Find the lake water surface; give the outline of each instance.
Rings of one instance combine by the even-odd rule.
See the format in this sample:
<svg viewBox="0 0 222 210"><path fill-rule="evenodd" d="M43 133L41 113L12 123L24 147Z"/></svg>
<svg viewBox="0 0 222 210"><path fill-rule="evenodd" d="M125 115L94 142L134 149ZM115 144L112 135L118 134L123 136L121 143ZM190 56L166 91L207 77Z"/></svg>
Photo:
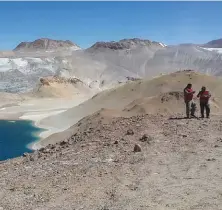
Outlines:
<svg viewBox="0 0 222 210"><path fill-rule="evenodd" d="M20 156L24 153L27 152L31 152L33 151L26 146L31 143L39 140L39 137L36 135L43 130L34 126L33 127L32 121L20 120L22 121L14 121L0 120L0 161Z"/></svg>

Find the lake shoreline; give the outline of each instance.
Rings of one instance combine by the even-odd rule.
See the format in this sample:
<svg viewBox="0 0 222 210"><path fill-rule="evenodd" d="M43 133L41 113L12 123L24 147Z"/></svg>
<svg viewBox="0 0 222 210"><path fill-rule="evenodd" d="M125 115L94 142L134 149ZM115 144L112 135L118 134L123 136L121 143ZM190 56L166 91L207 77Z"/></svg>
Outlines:
<svg viewBox="0 0 222 210"><path fill-rule="evenodd" d="M64 125L63 123L55 125L51 119L46 121L46 119L52 116L62 114L60 113L65 112L69 109L77 106L87 100L92 96L89 95L87 96L81 96L77 98L73 99L56 98L56 99L49 98L39 99L33 99L24 101L21 103L4 105L4 109L0 109L0 120L14 120L12 121L27 120L32 121L33 125L38 128L43 129L43 130L33 135L37 135L39 139L29 144L28 148L35 151L43 147L48 143L47 138L55 134L62 132L70 128L74 124L68 124L70 123ZM52 143L54 141L49 141Z"/></svg>
<svg viewBox="0 0 222 210"><path fill-rule="evenodd" d="M29 112L24 112L12 114L8 114L4 116L1 116L0 120L11 121L26 121L31 123L33 127L35 127L42 130L37 132L36 134L32 134L37 137L38 137L38 140L30 143L27 145L28 149L32 150L34 151L39 149L42 147L41 142L45 140L46 138L55 133L63 131L67 129L62 129L62 130L54 128L41 124L41 120L45 119L46 117L61 113L67 110L62 109L59 111L55 111L47 112L47 114L44 112L40 113L45 116L40 117L42 118L36 119L31 114L30 116Z"/></svg>
<svg viewBox="0 0 222 210"><path fill-rule="evenodd" d="M9 159L16 158L21 156L25 153L27 152L29 153L35 151L29 145L34 144L32 143L37 142L40 140L39 135L42 131L42 129L35 126L33 122L30 120L16 120L8 119L10 120L2 119L0 121L0 159L1 161Z"/></svg>

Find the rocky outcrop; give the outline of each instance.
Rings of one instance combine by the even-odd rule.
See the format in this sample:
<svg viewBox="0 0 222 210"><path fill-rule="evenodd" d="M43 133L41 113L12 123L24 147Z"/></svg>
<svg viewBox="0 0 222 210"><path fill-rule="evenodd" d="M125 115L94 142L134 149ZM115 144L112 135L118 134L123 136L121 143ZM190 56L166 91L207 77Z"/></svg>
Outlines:
<svg viewBox="0 0 222 210"><path fill-rule="evenodd" d="M42 39L38 39L32 42L22 42L13 50L16 51L26 51L43 50L54 50L70 48L76 50L81 48L72 42L68 40L64 41L60 40L54 40L46 38L40 38Z"/></svg>
<svg viewBox="0 0 222 210"><path fill-rule="evenodd" d="M48 80L44 78L40 78L40 83L43 85L49 86L50 85Z"/></svg>
<svg viewBox="0 0 222 210"><path fill-rule="evenodd" d="M90 94L91 90L89 86L77 78L69 77L71 78L66 78L58 76L51 76L47 77L44 77L40 78L38 85L36 86L32 92L30 92L31 96L39 98L51 97L54 98L54 97L59 98L71 98L81 94L84 95Z"/></svg>
<svg viewBox="0 0 222 210"><path fill-rule="evenodd" d="M169 92L168 92L161 94L161 103L163 103L174 99L178 100L182 100L184 96L183 92L179 91L171 91Z"/></svg>
<svg viewBox="0 0 222 210"><path fill-rule="evenodd" d="M53 77L41 78L40 79L40 83L43 85L50 85L50 83L60 83L58 84L64 83L68 83L75 84L80 83L84 84L83 83L80 79L76 78L67 78L56 76L51 76Z"/></svg>

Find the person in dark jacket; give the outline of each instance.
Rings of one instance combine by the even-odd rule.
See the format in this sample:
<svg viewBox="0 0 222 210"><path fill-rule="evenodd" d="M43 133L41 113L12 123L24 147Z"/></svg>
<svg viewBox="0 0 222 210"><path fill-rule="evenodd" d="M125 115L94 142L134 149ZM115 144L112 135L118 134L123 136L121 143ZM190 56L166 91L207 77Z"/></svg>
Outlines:
<svg viewBox="0 0 222 210"><path fill-rule="evenodd" d="M200 98L200 103L201 117L204 118L204 112L206 109L206 117L209 118L210 113L210 109L209 100L211 96L210 92L205 89L207 88L203 86L201 90L198 94L197 97Z"/></svg>
<svg viewBox="0 0 222 210"><path fill-rule="evenodd" d="M186 114L187 118L190 118L190 115L194 117L195 117L196 105L193 101L193 98L195 91L193 91L192 86L193 85L189 83L184 89L184 101L186 105Z"/></svg>

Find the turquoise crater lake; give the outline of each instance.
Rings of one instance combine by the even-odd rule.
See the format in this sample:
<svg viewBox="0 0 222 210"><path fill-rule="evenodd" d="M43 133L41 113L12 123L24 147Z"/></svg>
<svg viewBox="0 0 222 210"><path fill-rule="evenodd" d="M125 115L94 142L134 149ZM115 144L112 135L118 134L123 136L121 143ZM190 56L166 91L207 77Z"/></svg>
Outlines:
<svg viewBox="0 0 222 210"><path fill-rule="evenodd" d="M20 156L24 153L27 152L32 152L32 151L28 146L29 144L39 140L39 138L37 134L42 131L44 130L39 128L38 128L33 125L32 121L20 120L22 121L14 121L0 120L0 161Z"/></svg>

